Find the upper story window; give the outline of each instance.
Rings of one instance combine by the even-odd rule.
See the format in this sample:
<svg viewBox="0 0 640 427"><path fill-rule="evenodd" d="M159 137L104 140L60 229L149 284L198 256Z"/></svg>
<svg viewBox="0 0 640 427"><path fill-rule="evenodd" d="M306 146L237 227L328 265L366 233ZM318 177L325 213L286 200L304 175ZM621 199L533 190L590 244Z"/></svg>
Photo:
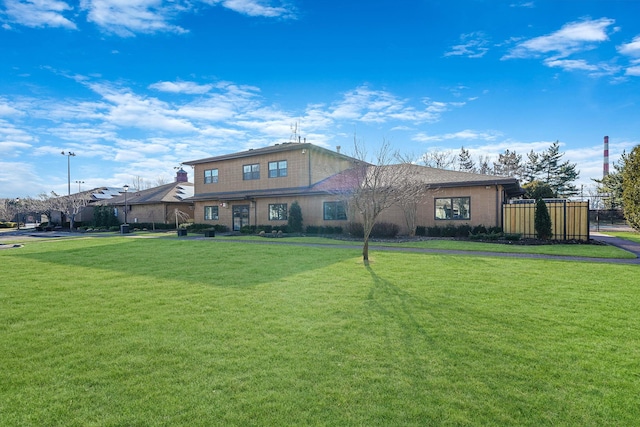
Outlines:
<svg viewBox="0 0 640 427"><path fill-rule="evenodd" d="M287 160L282 161L276 161L268 163L269 174L269 178L282 177L287 177Z"/></svg>
<svg viewBox="0 0 640 427"><path fill-rule="evenodd" d="M435 198L435 220L470 220L470 197L456 197L452 198Z"/></svg>
<svg viewBox="0 0 640 427"><path fill-rule="evenodd" d="M260 165L258 164L253 164L249 165L244 165L243 168L243 180L255 180L260 179Z"/></svg>
<svg viewBox="0 0 640 427"><path fill-rule="evenodd" d="M204 171L204 182L205 184L216 183L218 182L218 169L210 169Z"/></svg>
<svg viewBox="0 0 640 427"><path fill-rule="evenodd" d="M344 202L340 201L334 201L332 202L324 202L323 207L323 220L346 220L347 216Z"/></svg>

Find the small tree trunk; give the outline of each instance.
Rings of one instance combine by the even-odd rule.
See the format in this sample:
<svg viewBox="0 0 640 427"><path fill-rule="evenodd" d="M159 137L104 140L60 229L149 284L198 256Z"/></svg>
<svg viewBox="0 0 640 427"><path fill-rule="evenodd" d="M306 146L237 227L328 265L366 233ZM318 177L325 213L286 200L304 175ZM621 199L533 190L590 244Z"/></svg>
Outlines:
<svg viewBox="0 0 640 427"><path fill-rule="evenodd" d="M363 245L363 253L362 251L363 256L363 260L365 264L368 264L369 260L369 241L368 237L365 237Z"/></svg>

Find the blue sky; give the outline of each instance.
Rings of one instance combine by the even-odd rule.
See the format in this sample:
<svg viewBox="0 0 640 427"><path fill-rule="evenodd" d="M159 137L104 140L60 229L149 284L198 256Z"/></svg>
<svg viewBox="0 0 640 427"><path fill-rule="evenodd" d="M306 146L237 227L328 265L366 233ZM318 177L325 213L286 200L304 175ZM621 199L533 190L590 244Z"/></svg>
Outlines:
<svg viewBox="0 0 640 427"><path fill-rule="evenodd" d="M449 0L362 1L310 0L0 0L0 197L33 196L48 191L67 194L67 159L60 151L76 153L70 158L72 190L131 184L137 176L149 183L172 180L180 162L290 141L293 127L308 142L349 152L356 134L371 153L385 140L402 153L469 149L473 156L496 157L507 148L524 155L531 150L542 151L558 139L566 159L578 164L580 183L591 187L591 179L602 176L603 135L610 136L611 163L640 142L640 0L555 0L551 1Z"/></svg>

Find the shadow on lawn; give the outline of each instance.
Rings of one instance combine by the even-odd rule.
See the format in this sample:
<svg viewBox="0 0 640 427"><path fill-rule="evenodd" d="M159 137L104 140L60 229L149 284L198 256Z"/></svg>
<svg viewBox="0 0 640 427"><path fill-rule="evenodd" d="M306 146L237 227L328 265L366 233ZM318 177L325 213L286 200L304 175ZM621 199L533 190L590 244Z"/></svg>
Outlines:
<svg viewBox="0 0 640 427"><path fill-rule="evenodd" d="M33 268L38 268L38 263L49 263L73 267L112 271L132 276L145 276L159 279L210 285L224 287L249 287L277 280L284 277L311 270L320 269L352 257L353 253L348 250L327 251L323 248L304 248L279 245L257 247L240 243L218 242L210 240L121 239L115 240L102 238L59 242L40 246L37 251L13 252L14 257L33 259Z"/></svg>

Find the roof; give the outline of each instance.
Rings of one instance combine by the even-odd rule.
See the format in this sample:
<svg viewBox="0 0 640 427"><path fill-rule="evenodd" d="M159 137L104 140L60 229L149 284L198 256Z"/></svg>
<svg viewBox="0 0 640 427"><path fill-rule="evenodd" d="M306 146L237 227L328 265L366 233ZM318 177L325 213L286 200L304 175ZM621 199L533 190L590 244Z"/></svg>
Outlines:
<svg viewBox="0 0 640 427"><path fill-rule="evenodd" d="M184 200L193 196L194 192L193 183L185 182L175 182L163 185L143 190L132 191L126 192L126 201L128 205L144 204L190 202ZM115 205L124 204L125 200L125 193L120 191L120 194L102 202L102 204Z"/></svg>
<svg viewBox="0 0 640 427"><path fill-rule="evenodd" d="M345 159L353 160L353 158L337 152L309 143L301 143L285 142L266 147L254 149L250 149L245 151L222 155L195 160L184 162L182 164L193 166L197 164L216 162L234 159L253 157L262 155L289 151L306 149L321 152Z"/></svg>

